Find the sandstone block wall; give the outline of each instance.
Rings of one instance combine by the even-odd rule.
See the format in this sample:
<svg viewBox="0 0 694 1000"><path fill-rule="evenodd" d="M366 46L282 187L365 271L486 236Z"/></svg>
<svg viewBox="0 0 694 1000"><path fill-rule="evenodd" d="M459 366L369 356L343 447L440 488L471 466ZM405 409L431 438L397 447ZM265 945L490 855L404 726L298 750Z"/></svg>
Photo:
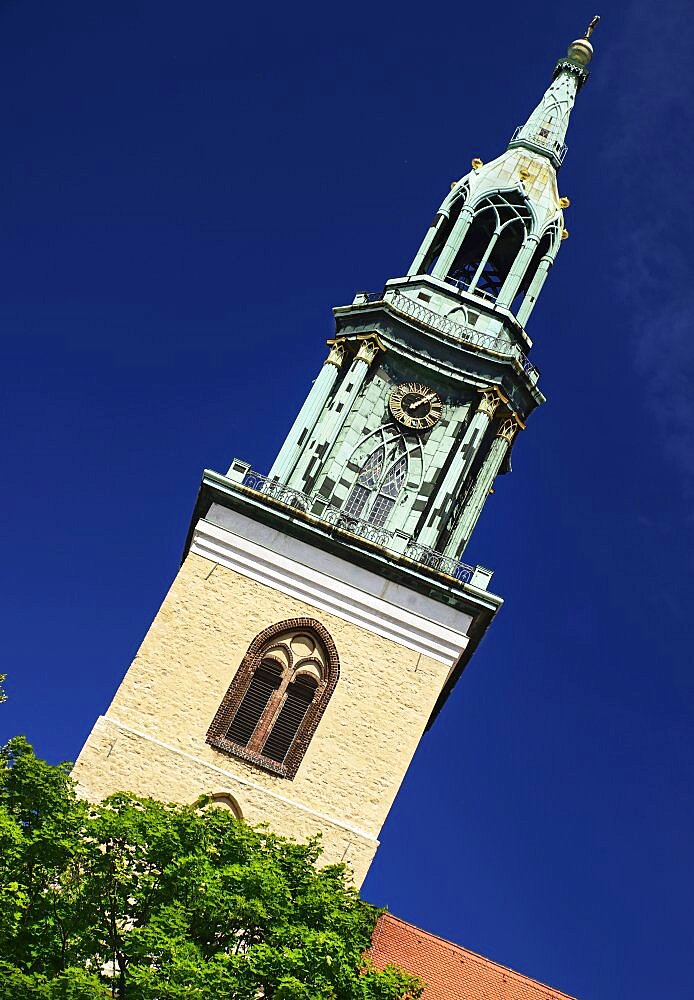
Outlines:
<svg viewBox="0 0 694 1000"><path fill-rule="evenodd" d="M326 849L325 862L344 860L354 868L356 882L361 883L378 843L377 838L447 675L448 666L192 553L186 559L104 718L98 721L75 766L74 774L85 796L96 800L121 788L169 801L191 802L201 793L229 792L237 802L246 821L268 823L276 832L301 839L321 831ZM251 641L262 630L275 622L302 617L318 619L332 635L340 660L340 679L294 780L283 779L211 747L204 741L208 727Z"/></svg>

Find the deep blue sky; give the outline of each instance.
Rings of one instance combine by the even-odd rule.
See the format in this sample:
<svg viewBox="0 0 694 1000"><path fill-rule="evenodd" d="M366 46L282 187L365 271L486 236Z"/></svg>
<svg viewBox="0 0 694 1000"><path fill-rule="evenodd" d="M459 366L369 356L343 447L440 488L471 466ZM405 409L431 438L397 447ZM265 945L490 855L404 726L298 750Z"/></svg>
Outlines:
<svg viewBox="0 0 694 1000"><path fill-rule="evenodd" d="M556 60L596 11L591 7L555 3L298 5L65 0L0 3L0 334L2 338L5 532L2 563L3 660L10 700L0 710L0 737L24 731L49 760L75 757L97 714L104 710L175 574L202 467L224 471L234 454L267 469L324 355L333 306L404 272L442 196L475 156L492 159L539 99ZM573 200L566 219L571 232L528 327L547 399L514 449L514 473L498 482L467 555L496 570L494 586L507 603L434 728L424 739L386 826L364 894L404 918L589 1000L690 996L693 782L691 611L694 468L694 288L691 276L694 47L688 4L603 3L592 74L574 113L560 187Z"/></svg>

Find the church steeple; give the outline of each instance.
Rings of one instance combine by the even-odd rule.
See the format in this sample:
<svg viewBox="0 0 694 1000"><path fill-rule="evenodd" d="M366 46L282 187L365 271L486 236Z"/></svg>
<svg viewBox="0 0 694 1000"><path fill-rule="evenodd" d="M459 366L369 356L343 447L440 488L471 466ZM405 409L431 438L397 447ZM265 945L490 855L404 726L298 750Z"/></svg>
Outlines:
<svg viewBox="0 0 694 1000"><path fill-rule="evenodd" d="M569 199L559 195L556 175L566 152L565 138L577 91L586 81L593 48L589 38L600 19L596 15L583 37L572 42L565 57L557 62L552 83L524 126L517 129L505 153L485 165L479 158L472 159L472 170L451 186L451 190L442 203L407 273L411 276L428 274L484 300L487 306L510 311L522 327L526 325L546 277L558 253L561 240L569 235L564 226L563 209L569 206Z"/></svg>
<svg viewBox="0 0 694 1000"><path fill-rule="evenodd" d="M479 158L447 194L407 274L334 309L335 328L326 357L268 475L255 472L249 463L234 459L226 475L205 470L180 571L106 715L97 722L74 770L87 796L96 799L123 787L168 801L194 802L203 791L253 822L267 822L280 833L303 838L321 832L328 862L348 861L360 883L378 845L378 834L425 728L431 725L503 601L489 590L492 572L461 559L498 474L510 471L510 451L533 410L545 401L524 328L566 233L556 177L569 112L593 51L587 37L573 42L542 102L502 155L486 165Z"/></svg>
<svg viewBox="0 0 694 1000"><path fill-rule="evenodd" d="M541 102L501 155L487 164L475 157L470 172L451 185L405 277L389 279L380 293L358 293L351 305L335 308L336 334L327 360L270 471L267 490L287 487L315 514L326 516L385 547L455 572L497 474L509 468L508 455L518 431L544 398L538 387L539 371L526 355L532 343L524 329L567 232L563 217L570 200L559 193L556 173L563 158L565 134L576 94L587 78L593 49L589 38L599 18L594 18L584 37L572 42Z"/></svg>

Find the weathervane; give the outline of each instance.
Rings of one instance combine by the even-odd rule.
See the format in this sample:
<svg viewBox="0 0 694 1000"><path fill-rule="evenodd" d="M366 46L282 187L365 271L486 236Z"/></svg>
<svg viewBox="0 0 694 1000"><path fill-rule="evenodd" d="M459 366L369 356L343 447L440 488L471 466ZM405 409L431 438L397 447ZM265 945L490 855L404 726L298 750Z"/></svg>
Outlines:
<svg viewBox="0 0 694 1000"><path fill-rule="evenodd" d="M593 18L587 28L585 34L584 38L590 39L590 37L600 21L600 16L596 14Z"/></svg>

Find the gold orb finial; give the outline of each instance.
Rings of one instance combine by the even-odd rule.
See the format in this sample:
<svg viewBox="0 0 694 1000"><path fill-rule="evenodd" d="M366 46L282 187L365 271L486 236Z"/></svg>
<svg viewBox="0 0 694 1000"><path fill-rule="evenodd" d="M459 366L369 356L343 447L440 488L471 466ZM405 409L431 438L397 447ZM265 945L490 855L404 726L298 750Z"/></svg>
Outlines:
<svg viewBox="0 0 694 1000"><path fill-rule="evenodd" d="M566 209L570 206L571 202L569 198L565 196L561 196L559 200L559 204L562 209Z"/></svg>
<svg viewBox="0 0 694 1000"><path fill-rule="evenodd" d="M569 237L569 232L567 229L563 229L561 235L561 237L562 241L568 239Z"/></svg>
<svg viewBox="0 0 694 1000"><path fill-rule="evenodd" d="M587 66L590 62L593 54L593 46L587 38L583 37L572 42L568 48L567 53L569 58L583 66Z"/></svg>
<svg viewBox="0 0 694 1000"><path fill-rule="evenodd" d="M568 57L577 62L583 66L587 66L590 62L593 54L593 47L590 41L590 37L600 21L600 16L596 15L589 24L583 37L573 41L568 48L567 53Z"/></svg>
<svg viewBox="0 0 694 1000"><path fill-rule="evenodd" d="M484 165L482 159L476 157L471 160L471 165L475 170L480 169Z"/></svg>

